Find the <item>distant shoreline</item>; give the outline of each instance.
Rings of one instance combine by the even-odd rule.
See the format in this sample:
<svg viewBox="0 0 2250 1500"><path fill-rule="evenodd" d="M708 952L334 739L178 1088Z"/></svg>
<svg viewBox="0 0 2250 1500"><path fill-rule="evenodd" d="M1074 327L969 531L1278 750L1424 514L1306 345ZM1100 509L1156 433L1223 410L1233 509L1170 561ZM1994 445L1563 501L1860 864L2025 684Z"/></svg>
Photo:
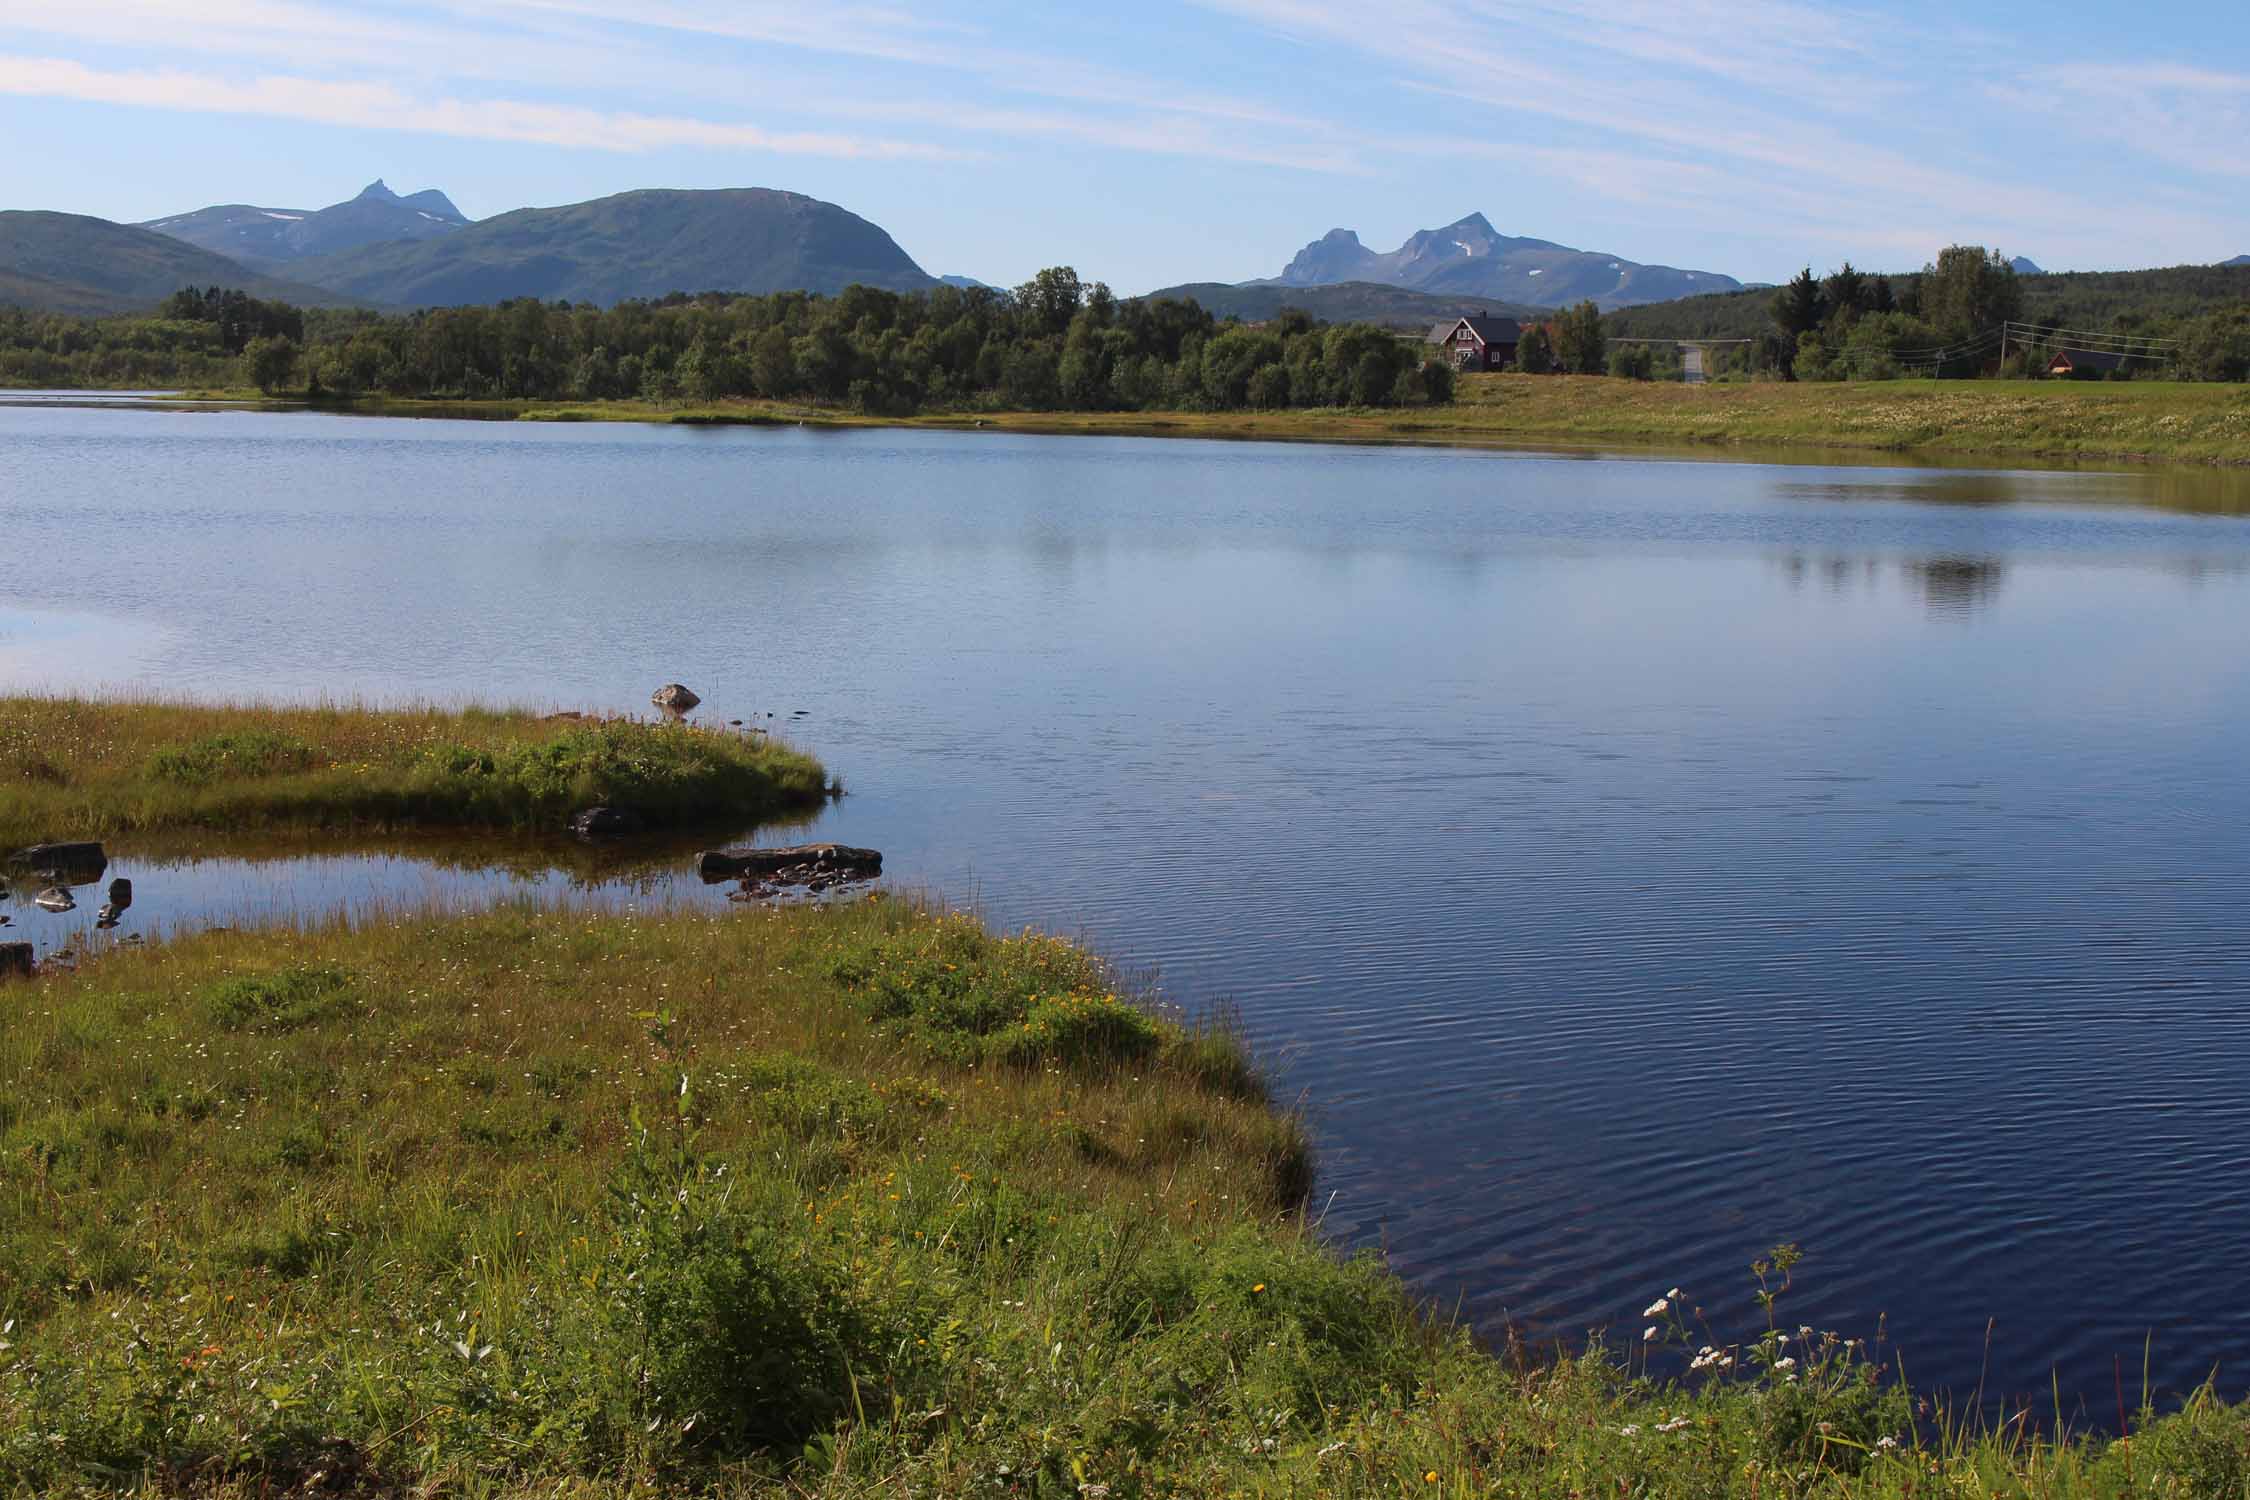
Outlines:
<svg viewBox="0 0 2250 1500"><path fill-rule="evenodd" d="M456 414L535 421L628 421L660 424L978 429L1055 434L1503 446L1638 446L1726 455L1743 450L1819 450L1913 457L2250 467L2250 386L2169 382L1929 381L1683 385L1604 377L1465 375L1451 406L1403 408L1298 408L1270 411L950 411L901 416L872 415L838 407L750 398L707 403L366 398L328 408L368 415L425 416ZM182 392L184 397L299 408L240 390Z"/></svg>

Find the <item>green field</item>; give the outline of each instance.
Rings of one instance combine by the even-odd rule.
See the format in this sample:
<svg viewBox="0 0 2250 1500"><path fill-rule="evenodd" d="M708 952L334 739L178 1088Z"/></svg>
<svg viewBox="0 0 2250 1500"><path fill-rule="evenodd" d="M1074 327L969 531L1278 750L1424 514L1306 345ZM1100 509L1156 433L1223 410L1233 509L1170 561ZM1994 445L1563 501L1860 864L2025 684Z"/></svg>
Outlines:
<svg viewBox="0 0 2250 1500"><path fill-rule="evenodd" d="M873 419L832 407L753 401L668 406L639 402L495 404L477 410L531 420L964 427L1036 431L1321 440L1689 448L1709 451L1811 449L1974 459L2170 461L2209 465L2250 465L2250 386L2175 382L1927 381L1683 385L1589 377L1536 377L1501 374L1464 376L1452 406L1403 409L1298 409L1270 412L955 412L904 419Z"/></svg>
<svg viewBox="0 0 2250 1500"><path fill-rule="evenodd" d="M13 1019L0 1033L0 1494L610 1496L667 1494L1140 1496L2239 1495L2250 1480L2250 1424L2206 1396L2177 1413L2132 1412L2129 1441L2052 1441L2029 1422L1963 1428L1908 1394L1873 1330L1798 1328L1788 1255L1756 1272L1774 1299L1757 1327L1705 1328L1694 1289L1649 1288L1630 1299L1628 1343L1560 1356L1481 1349L1367 1258L1340 1260L1306 1223L1307 1139L1228 1036L1143 1009L1080 949L879 898L831 907L644 916L525 911L202 937L116 951L3 991Z"/></svg>
<svg viewBox="0 0 2250 1500"><path fill-rule="evenodd" d="M0 697L0 851L35 842L187 828L243 833L460 828L555 830L577 812L602 804L630 808L651 828L746 819L817 806L825 788L824 771L812 758L766 739L692 726L472 708L381 710L351 707L212 707L157 701L95 701L54 697Z"/></svg>

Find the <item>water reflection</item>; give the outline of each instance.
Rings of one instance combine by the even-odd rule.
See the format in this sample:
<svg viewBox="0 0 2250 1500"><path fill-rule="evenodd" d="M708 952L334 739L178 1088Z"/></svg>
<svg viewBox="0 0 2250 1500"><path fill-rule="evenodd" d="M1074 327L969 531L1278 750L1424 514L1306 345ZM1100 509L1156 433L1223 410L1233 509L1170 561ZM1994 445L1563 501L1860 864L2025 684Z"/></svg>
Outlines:
<svg viewBox="0 0 2250 1500"><path fill-rule="evenodd" d="M1973 1387L1994 1317L1989 1389L2103 1391L2152 1327L2159 1387L2250 1362L2250 1196L2233 1189L2250 1109L2236 1075L2250 1044L2250 863L2238 831L2250 821L2250 677L2238 665L2250 576L2239 476L1746 464L1512 453L894 432L713 431L15 409L1 412L0 534L42 567L0 572L0 608L36 619L64 609L162 630L118 645L19 636L0 652L0 682L235 695L502 698L559 708L643 710L656 683L687 682L720 718L813 709L798 733L850 786L810 836L881 849L890 878L976 905L992 922L1076 932L1191 1005L1224 996L1318 1128L1327 1229L1351 1244L1388 1244L1415 1284L1489 1329L1512 1312L1546 1335L1615 1323L1678 1283L1732 1327L1754 1317L1741 1267L1782 1238L1811 1250L1793 1316L1863 1334L1884 1314L1928 1382ZM484 902L719 903L673 848L638 862L559 843L527 851L442 843L361 848L120 845L112 862L136 890L117 937L182 925Z"/></svg>
<svg viewBox="0 0 2250 1500"><path fill-rule="evenodd" d="M2005 566L1995 557L1934 557L1909 561L1902 565L1907 575L1917 585L1933 618L1960 620L1996 601L2005 577Z"/></svg>

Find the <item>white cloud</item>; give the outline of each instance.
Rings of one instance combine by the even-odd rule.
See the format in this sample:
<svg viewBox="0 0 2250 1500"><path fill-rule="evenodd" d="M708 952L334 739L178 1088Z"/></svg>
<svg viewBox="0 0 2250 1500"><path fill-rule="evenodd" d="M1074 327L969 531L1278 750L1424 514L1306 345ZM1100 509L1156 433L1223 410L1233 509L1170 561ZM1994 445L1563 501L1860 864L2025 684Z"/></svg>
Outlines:
<svg viewBox="0 0 2250 1500"><path fill-rule="evenodd" d="M751 124L590 109L518 100L412 96L388 84L269 74L242 80L180 70L104 71L63 59L0 54L0 94L61 98L134 107L283 118L322 124L626 152L673 147L715 147L834 157L943 159L961 154L926 143L798 131L775 131Z"/></svg>

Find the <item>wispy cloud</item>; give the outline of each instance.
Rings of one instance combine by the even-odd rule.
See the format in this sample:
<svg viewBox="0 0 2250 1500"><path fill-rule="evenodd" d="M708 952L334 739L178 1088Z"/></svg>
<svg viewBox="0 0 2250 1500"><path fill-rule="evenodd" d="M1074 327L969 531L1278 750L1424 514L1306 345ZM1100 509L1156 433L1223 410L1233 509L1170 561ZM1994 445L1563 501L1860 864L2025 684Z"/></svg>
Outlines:
<svg viewBox="0 0 2250 1500"><path fill-rule="evenodd" d="M0 93L157 109L262 116L323 124L624 152L686 146L749 149L786 154L860 158L946 159L961 154L929 143L799 131L776 131L752 124L598 110L518 100L412 96L387 84L268 74L241 80L181 70L103 71L62 59L0 54Z"/></svg>

